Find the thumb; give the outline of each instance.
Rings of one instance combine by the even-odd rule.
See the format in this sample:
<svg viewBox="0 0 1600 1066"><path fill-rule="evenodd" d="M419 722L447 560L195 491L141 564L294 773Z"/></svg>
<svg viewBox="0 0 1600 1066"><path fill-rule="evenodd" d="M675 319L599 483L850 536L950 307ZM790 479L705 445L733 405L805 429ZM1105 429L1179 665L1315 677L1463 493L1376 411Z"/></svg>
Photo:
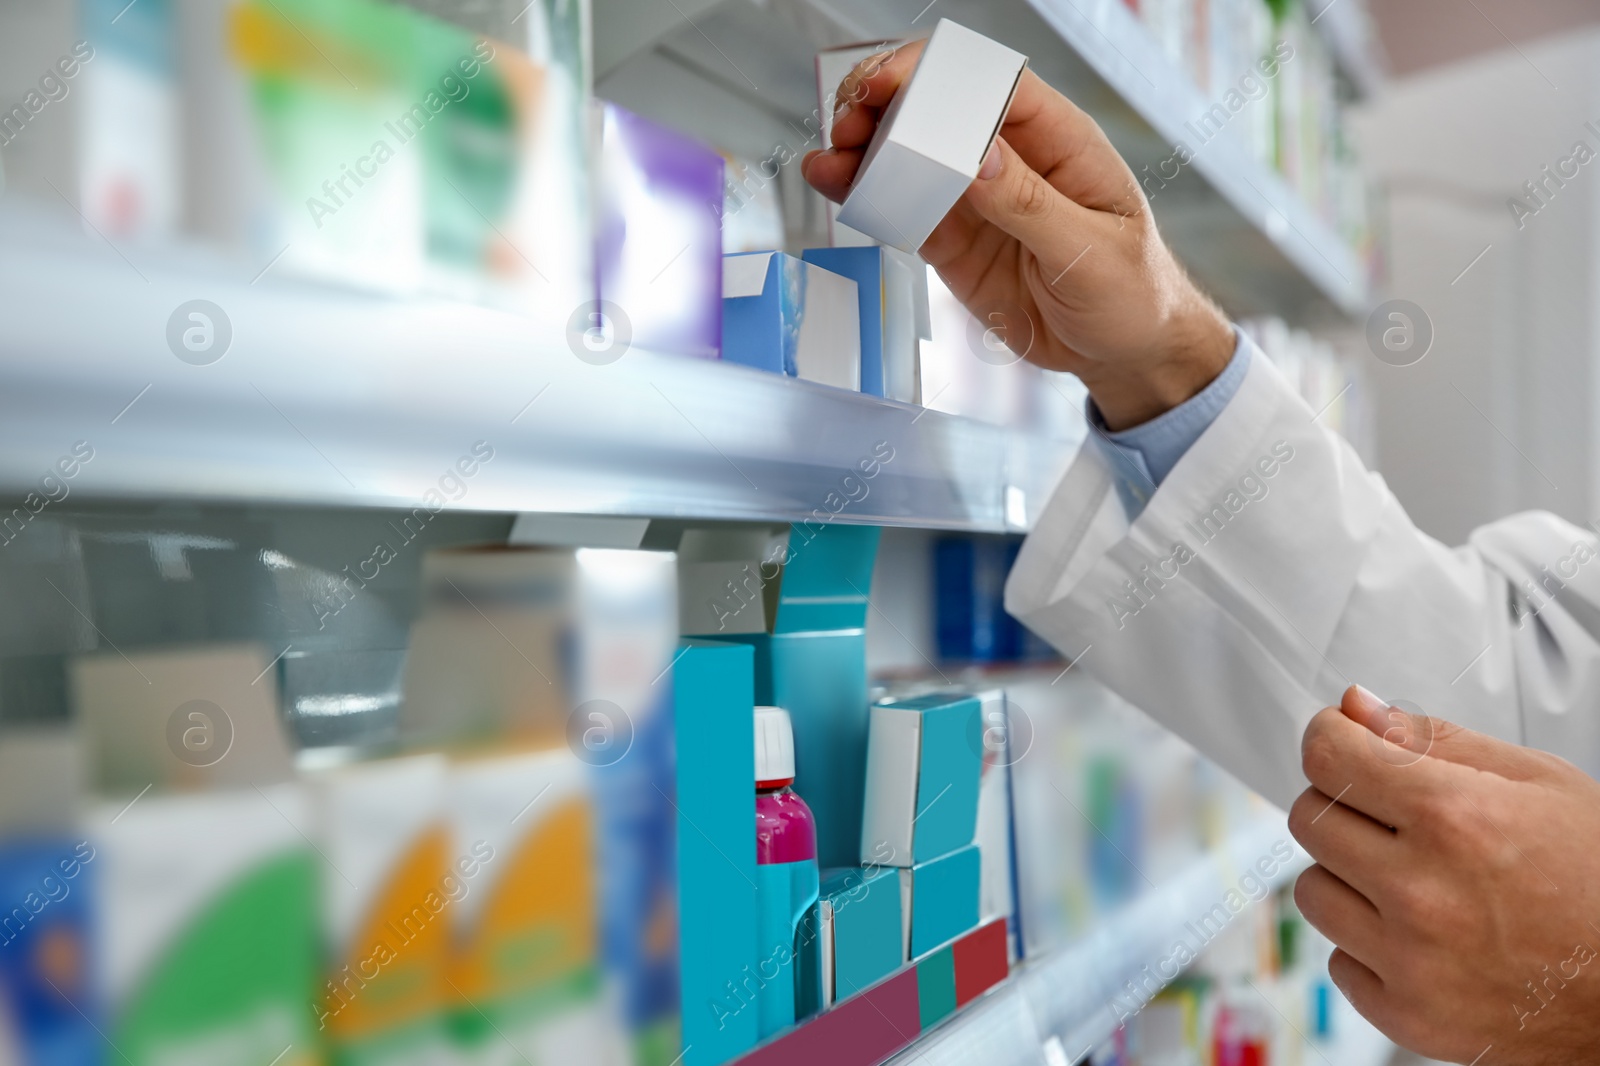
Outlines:
<svg viewBox="0 0 1600 1066"><path fill-rule="evenodd" d="M1387 743L1415 754L1474 768L1513 780L1525 780L1542 776L1556 759L1543 752L1509 743L1440 718L1410 712L1389 704L1361 686L1353 684L1343 695L1340 708L1346 716L1363 725Z"/></svg>
<svg viewBox="0 0 1600 1066"><path fill-rule="evenodd" d="M1038 260L1045 271L1062 269L1084 250L1082 235L1086 229L1088 210L1059 192L1017 154L1002 137L997 136L978 175L965 194L970 204L985 219L1023 244Z"/></svg>

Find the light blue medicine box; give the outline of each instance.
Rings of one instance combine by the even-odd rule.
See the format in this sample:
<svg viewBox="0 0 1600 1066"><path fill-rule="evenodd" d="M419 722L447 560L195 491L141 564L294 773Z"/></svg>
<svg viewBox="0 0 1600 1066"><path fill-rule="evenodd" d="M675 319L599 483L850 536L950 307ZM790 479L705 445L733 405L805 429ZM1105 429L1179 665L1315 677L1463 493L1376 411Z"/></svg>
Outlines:
<svg viewBox="0 0 1600 1066"><path fill-rule="evenodd" d="M779 251L734 254L724 258L723 285L723 360L854 391L861 387L861 338L857 284L849 278Z"/></svg>

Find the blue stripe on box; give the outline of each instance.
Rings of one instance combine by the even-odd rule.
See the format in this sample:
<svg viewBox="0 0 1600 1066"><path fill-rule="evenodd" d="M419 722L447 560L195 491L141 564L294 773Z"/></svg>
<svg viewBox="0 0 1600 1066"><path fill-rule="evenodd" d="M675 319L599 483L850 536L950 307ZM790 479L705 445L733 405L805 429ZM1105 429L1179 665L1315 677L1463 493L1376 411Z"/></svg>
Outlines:
<svg viewBox="0 0 1600 1066"><path fill-rule="evenodd" d="M884 317L885 309L884 250L877 246L846 247L807 249L801 254L804 260L851 279L857 283L861 342L860 391L864 394L885 397L884 370Z"/></svg>

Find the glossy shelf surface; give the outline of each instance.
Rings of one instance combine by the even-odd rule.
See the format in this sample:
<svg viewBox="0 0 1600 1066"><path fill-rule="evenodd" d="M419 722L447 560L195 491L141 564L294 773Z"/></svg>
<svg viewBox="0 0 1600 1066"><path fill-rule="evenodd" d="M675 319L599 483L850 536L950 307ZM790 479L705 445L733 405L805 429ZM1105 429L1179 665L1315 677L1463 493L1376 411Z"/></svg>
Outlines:
<svg viewBox="0 0 1600 1066"><path fill-rule="evenodd" d="M331 505L411 509L442 496L447 509L739 520L827 520L984 531L1019 530L1030 525L1078 442L1039 439L980 422L715 362L628 351L608 366L583 361L560 336L549 337L514 315L451 302L396 299L262 277L192 249L109 246L68 219L0 211L0 491L22 497L82 440L94 451L65 488L80 498ZM169 319L193 299L210 301L225 315L231 337L224 355L205 366L180 359L168 341ZM471 476L452 473L465 458Z"/></svg>

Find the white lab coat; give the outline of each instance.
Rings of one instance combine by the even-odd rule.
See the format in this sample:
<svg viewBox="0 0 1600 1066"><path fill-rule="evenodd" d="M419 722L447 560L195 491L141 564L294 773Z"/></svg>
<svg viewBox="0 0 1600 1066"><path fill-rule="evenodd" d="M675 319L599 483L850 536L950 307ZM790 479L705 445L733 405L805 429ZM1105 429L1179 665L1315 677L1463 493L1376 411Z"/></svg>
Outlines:
<svg viewBox="0 0 1600 1066"><path fill-rule="evenodd" d="M1131 524L1100 449L1086 444L1056 488L1007 581L1006 607L1082 669L1186 739L1265 797L1285 808L1307 786L1300 767L1300 737L1310 717L1352 683L1493 736L1558 753L1593 775L1600 766L1600 547L1594 533L1545 513L1522 513L1479 528L1464 547L1451 549L1418 531L1380 477L1367 469L1344 440L1321 426L1268 361L1258 354L1234 399L1171 472Z"/></svg>

